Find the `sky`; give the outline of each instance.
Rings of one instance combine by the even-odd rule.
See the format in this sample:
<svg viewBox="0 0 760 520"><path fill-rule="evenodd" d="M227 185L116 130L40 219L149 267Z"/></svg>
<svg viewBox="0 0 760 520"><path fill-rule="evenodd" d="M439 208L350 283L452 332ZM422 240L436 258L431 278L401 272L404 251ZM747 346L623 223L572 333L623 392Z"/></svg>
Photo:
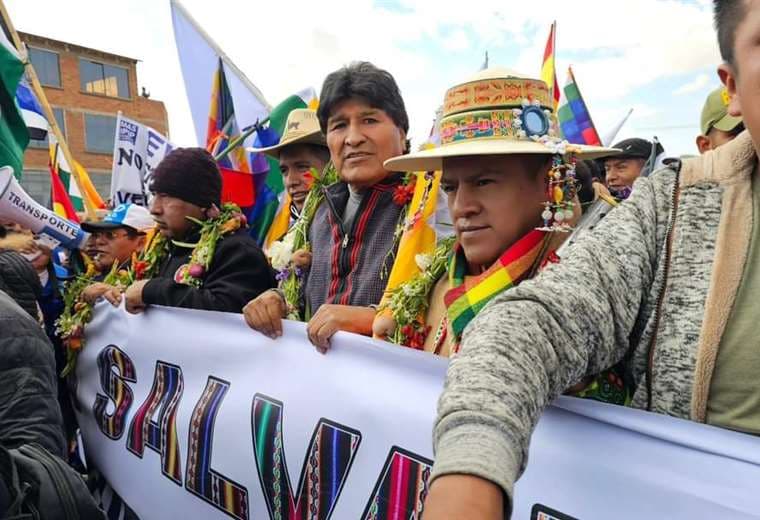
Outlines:
<svg viewBox="0 0 760 520"><path fill-rule="evenodd" d="M604 136L633 108L633 114L616 138L658 136L669 155L695 154L701 107L709 91L720 84L715 70L720 60L711 17L710 0L546 0L537 3L513 0L480 0L464 4L450 0L282 0L278 1L222 0L182 0L182 4L273 105L308 86L318 91L326 74L354 60L368 60L392 73L399 84L410 117L413 145L425 141L446 89L470 78L481 66L488 51L490 65L504 67L538 78L550 23L557 21L557 71L560 87L565 83L570 64L600 136ZM144 87L167 107L171 139L178 145L197 145L174 40L169 0L4 0L16 29L138 59L138 87Z"/></svg>

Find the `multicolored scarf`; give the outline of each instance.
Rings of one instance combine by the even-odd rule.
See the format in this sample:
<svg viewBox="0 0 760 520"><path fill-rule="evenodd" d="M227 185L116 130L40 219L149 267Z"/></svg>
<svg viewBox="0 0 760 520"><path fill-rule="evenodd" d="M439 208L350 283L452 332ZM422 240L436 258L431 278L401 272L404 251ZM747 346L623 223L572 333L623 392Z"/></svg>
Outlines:
<svg viewBox="0 0 760 520"><path fill-rule="evenodd" d="M506 250L496 262L482 274L465 279L467 272L467 263L461 246L457 244L448 269L450 289L445 293L444 300L447 310L447 319L455 338L454 344L459 344L464 330L467 325L494 296L518 284L524 279L530 276L544 247L546 232L538 230L533 230Z"/></svg>

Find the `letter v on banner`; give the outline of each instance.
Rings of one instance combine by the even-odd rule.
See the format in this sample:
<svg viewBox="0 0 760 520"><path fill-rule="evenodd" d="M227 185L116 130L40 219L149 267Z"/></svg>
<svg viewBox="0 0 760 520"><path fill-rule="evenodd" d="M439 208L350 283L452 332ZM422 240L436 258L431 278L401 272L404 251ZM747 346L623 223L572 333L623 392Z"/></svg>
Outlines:
<svg viewBox="0 0 760 520"><path fill-rule="evenodd" d="M248 490L242 485L234 482L210 468L212 458L213 436L215 419L225 395L230 386L229 382L210 376L203 392L192 413L189 430L187 466L185 487L189 491L218 509L237 519L248 520L249 514Z"/></svg>
<svg viewBox="0 0 760 520"><path fill-rule="evenodd" d="M271 520L325 520L329 519L342 490L359 447L361 432L325 419L320 419L311 438L299 480L297 495L294 495L285 458L282 427L283 403L260 394L255 394L252 407L252 425L254 450L259 477Z"/></svg>
<svg viewBox="0 0 760 520"><path fill-rule="evenodd" d="M171 480L182 486L182 475L176 424L176 417L177 409L183 393L183 375L180 367L161 361L157 361L152 389L144 402L136 412L130 425L126 449L142 459L146 445L161 454L161 461L162 473ZM158 421L152 421L159 406Z"/></svg>
<svg viewBox="0 0 760 520"><path fill-rule="evenodd" d="M433 461L393 445L390 451L366 508L361 517L364 520L393 519L398 518L417 520L421 518L423 504L428 492L428 483Z"/></svg>
<svg viewBox="0 0 760 520"><path fill-rule="evenodd" d="M108 397L97 393L93 407L93 413L95 420L103 434L114 440L120 439L124 430L125 418L133 400L133 394L127 382L136 383L136 373L134 365L130 357L114 345L110 345L101 350L97 359L101 386ZM114 402L114 411L111 415L107 413L107 408L110 401ZM118 369L118 376L112 369Z"/></svg>

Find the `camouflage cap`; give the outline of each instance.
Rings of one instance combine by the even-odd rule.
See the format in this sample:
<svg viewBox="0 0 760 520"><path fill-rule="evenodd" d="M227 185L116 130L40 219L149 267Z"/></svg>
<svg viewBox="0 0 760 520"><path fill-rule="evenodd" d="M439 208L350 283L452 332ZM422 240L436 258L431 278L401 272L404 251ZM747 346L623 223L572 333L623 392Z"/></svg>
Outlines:
<svg viewBox="0 0 760 520"><path fill-rule="evenodd" d="M722 131L730 132L736 128L742 121L741 117L730 116L727 111L730 100L729 95L725 87L719 87L711 92L708 96L704 105L701 115L700 130L703 135L707 135L711 128L715 128Z"/></svg>

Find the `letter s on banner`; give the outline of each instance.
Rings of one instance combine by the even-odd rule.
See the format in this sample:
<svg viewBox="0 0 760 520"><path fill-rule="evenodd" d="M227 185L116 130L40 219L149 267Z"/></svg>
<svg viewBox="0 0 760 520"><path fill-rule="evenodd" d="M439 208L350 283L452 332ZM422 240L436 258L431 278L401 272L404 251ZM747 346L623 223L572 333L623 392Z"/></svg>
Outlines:
<svg viewBox="0 0 760 520"><path fill-rule="evenodd" d="M146 444L161 455L161 461L162 473L177 484L182 486L182 474L176 423L176 415L178 406L182 396L184 385L182 371L180 367L161 361L157 361L152 389L145 401L135 413L129 429L129 435L127 441L127 449L138 457L142 458ZM158 421L152 421L159 406Z"/></svg>
<svg viewBox="0 0 760 520"><path fill-rule="evenodd" d="M314 518L320 520L329 519L346 481L361 441L361 433L357 430L321 418L313 433L299 480L297 494L293 493L285 456L282 428L283 403L263 395L255 394L252 407L252 423L254 452L261 485L271 520L290 517L287 512L294 512L294 518Z"/></svg>
<svg viewBox="0 0 760 520"><path fill-rule="evenodd" d="M248 492L245 487L228 479L211 468L214 426L216 417L224 397L230 386L229 382L210 376L203 392L192 413L189 431L187 466L185 487L189 491L220 510L239 520L248 520L249 516Z"/></svg>
<svg viewBox="0 0 760 520"><path fill-rule="evenodd" d="M97 393L93 407L94 417L101 431L108 437L115 440L119 439L123 434L126 415L133 401L133 392L125 382L136 383L136 374L133 362L130 357L114 345L109 345L100 352L97 357L101 386L107 397ZM113 401L115 408L113 414L108 414L106 410L109 401ZM116 367L120 375L116 375L112 369Z"/></svg>

